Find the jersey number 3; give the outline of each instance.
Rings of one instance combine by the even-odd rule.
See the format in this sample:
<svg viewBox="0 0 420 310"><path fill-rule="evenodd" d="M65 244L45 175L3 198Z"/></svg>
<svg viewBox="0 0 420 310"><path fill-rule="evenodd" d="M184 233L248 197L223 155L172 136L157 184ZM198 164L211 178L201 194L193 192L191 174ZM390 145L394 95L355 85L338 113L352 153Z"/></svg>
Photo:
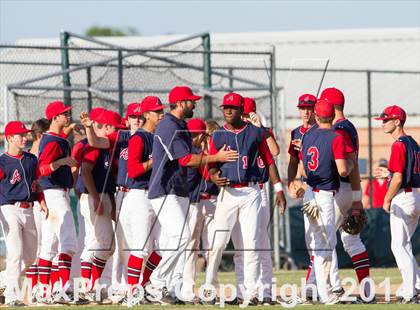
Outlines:
<svg viewBox="0 0 420 310"><path fill-rule="evenodd" d="M319 160L318 162L319 156L319 152L317 148L312 146L308 149L307 154L309 157L307 164L307 167L310 169L308 170L315 171L318 167Z"/></svg>

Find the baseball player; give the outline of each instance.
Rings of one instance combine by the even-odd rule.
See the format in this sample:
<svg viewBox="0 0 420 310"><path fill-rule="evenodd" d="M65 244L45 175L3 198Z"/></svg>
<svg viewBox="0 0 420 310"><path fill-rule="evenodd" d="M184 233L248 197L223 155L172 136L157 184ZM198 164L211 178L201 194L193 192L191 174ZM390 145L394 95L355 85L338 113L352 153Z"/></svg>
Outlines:
<svg viewBox="0 0 420 310"><path fill-rule="evenodd" d="M80 198L81 212L85 222L85 229L86 233L85 242L85 248L81 257L82 261L86 263L91 263L91 282L90 289L96 290L96 281L100 278L105 267L106 261L112 256L114 249L112 219L115 205L114 196L116 186L112 170L112 155L109 150L93 148L89 145L85 145L84 154L82 158L81 175L77 181L76 188L82 194ZM121 118L118 113L106 109L96 120L94 124L97 135L102 136L108 135L115 131L121 127Z"/></svg>
<svg viewBox="0 0 420 310"><path fill-rule="evenodd" d="M176 299L167 288L174 288L178 279L173 277L176 268L182 272L185 261L185 250L190 238L190 230L186 223L189 206L189 192L186 186L187 174L186 167L196 167L204 165L209 162L236 160L237 152L223 150L215 155L192 154L192 140L184 119L192 117L196 102L202 97L193 94L192 90L185 86L173 87L169 94L170 112L166 114L159 124L155 133L152 154L153 162L148 195L161 228L161 232L165 235L167 247L163 253L162 259L150 277L151 287L151 295L161 303L175 303Z"/></svg>
<svg viewBox="0 0 420 310"><path fill-rule="evenodd" d="M155 222L155 215L150 201L147 197L152 164L151 157L154 137L154 133L158 124L163 117L163 111L164 107L158 97L153 96L149 96L142 99L140 111L145 122L142 128L138 128L130 138L128 143L127 188L126 198L123 200L119 220L123 235L128 245L129 254L127 267L128 273L127 278L127 282L130 287L132 294L136 295L144 260L148 257L152 249L156 248L159 230L159 225L155 225L152 230L153 223ZM129 304L141 303L143 300L137 299Z"/></svg>
<svg viewBox="0 0 420 310"><path fill-rule="evenodd" d="M27 140L27 135L31 130L26 129L25 125L18 121L12 121L5 125L5 137L8 143L8 151L0 156L0 221L2 225L7 251L6 262L7 266L6 271L6 277L7 285L4 293L5 301L8 306L25 306L19 294L19 279L22 272L21 262L23 261L24 265L23 272L26 271L35 260L37 249L37 232L32 208L35 200L40 202L41 210L48 216L48 210L46 207L42 193L37 194L37 185L36 181L38 177L37 169L38 161L34 155L24 151ZM34 285L34 276L29 272L28 277Z"/></svg>
<svg viewBox="0 0 420 310"><path fill-rule="evenodd" d="M63 129L69 124L69 111L71 107L65 106L63 102L56 101L48 104L45 111L46 117L50 122L49 131L43 134L39 147L39 158L40 182L41 187L44 192L46 204L49 206L49 216L42 226L42 244L38 264L39 276L39 280L42 285L48 287L50 278L52 260L57 253L59 254L59 276L62 287L61 294L56 295L55 302L62 303L70 303L73 299L73 293L66 294L71 267L72 257L77 249L77 237L74 220L70 205L69 189L73 188L73 181L71 168L77 165L76 161L70 156L71 150L68 142L62 133ZM84 303L83 299L75 302Z"/></svg>
<svg viewBox="0 0 420 310"><path fill-rule="evenodd" d="M226 145L228 149L235 150L240 154L237 161L211 167L209 172L213 183L224 187L218 197L214 223L214 234L205 281L207 285L217 285L217 273L224 248L229 240L231 231L238 220L242 234L242 242L245 250L244 255L244 262L245 268L244 272L245 302L249 304L257 304L258 300L255 295L260 265L258 260L259 258L256 252L258 239L258 210L261 205L261 191L259 185L263 180L263 176L258 165L258 155L269 172L270 178L274 185L277 195L275 205L281 205L280 213L283 213L286 205L281 183L273 158L267 145L265 131L249 123L243 121L243 97L236 93L231 93L224 96L222 107L226 123L221 130L215 132L210 143L210 154L213 154ZM205 292L205 297L211 299L205 303L215 303L214 290L208 289Z"/></svg>
<svg viewBox="0 0 420 310"><path fill-rule="evenodd" d="M258 247L257 255L259 255L260 270L258 284L260 291L259 301L264 305L272 305L274 302L271 295L272 273L272 267L271 249L269 237L270 211L266 190L264 184L268 179L268 172L259 156L258 162L263 178L259 185L261 190L262 203L258 215L258 224L259 230L258 235L259 239L257 243ZM231 237L234 247L239 250L234 253L235 272L237 283L237 299L229 304L239 304L243 302L242 292L239 286L243 285L244 273L244 268L242 235L238 221L232 230ZM252 124L257 127L261 128L265 131L267 144L273 157L279 155L279 148L275 140L272 130L263 126L256 112L256 104L255 99L244 97L243 120Z"/></svg>
<svg viewBox="0 0 420 310"><path fill-rule="evenodd" d="M399 293L400 297L399 302L406 304L418 304L418 297L416 287L420 289L419 267L412 251L411 238L417 226L420 216L420 148L418 144L411 136L407 135L404 129L404 124L406 120L406 112L399 106L394 105L386 108L376 120L381 120L383 129L385 133L390 134L395 141L392 145L390 159L388 165L388 169L391 175L391 179L384 200L383 209L390 214L391 242L391 248L402 277L403 283Z"/></svg>
<svg viewBox="0 0 420 310"><path fill-rule="evenodd" d="M188 167L187 174L187 179L189 190L190 207L189 212L188 223L191 234L191 239L187 247L185 265L183 272L183 281L181 290L181 294L183 301L189 304L199 304L199 298L194 293L194 289L196 274L196 265L200 248L200 241L204 227L204 208L203 203L200 203L202 195L201 196L202 191L206 190L206 182L204 174L204 171L201 171L197 168ZM199 154L207 150L203 148L206 138L207 126L203 119L195 118L187 121L187 127L191 134L192 138L192 153Z"/></svg>
<svg viewBox="0 0 420 310"><path fill-rule="evenodd" d="M335 112L335 116L332 128L342 135L346 141L348 157L352 159L354 164L354 168L348 177L340 177L340 189L335 196L336 220L336 227L340 232L344 248L351 258L353 263L353 267L356 273L359 283L364 279L369 277L369 273L370 266L368 254L365 247L360 238L360 234L352 235L340 228L345 218L351 213L355 214L359 213L363 210L360 177L358 166L358 160L359 144L357 131L355 127L349 120L345 118L343 110L345 102L344 94L338 88L326 88L321 94L320 98L329 102L334 106ZM333 256L332 274L332 278L339 280L337 256L335 252ZM370 290L369 283L365 284L365 296L370 296ZM344 290L337 287L332 289L340 295L344 294ZM364 299L358 298L358 302L364 302ZM373 299L366 302L373 302Z"/></svg>
<svg viewBox="0 0 420 310"><path fill-rule="evenodd" d="M343 136L335 132L332 128L332 124L335 114L333 105L324 100L318 100L314 108L315 116L318 126L303 136L300 155L303 163L305 177L308 187L305 193L304 203L314 203L314 209L317 211L309 216L309 227L306 233L310 236L310 245L314 247L308 250L314 255L312 270L315 274L318 292L321 303L328 304L334 304L339 302L339 298L331 292L330 273L333 251L336 245L336 237L334 201L334 196L340 185L340 176L345 177L349 174L354 165L352 160L347 160L346 145Z"/></svg>

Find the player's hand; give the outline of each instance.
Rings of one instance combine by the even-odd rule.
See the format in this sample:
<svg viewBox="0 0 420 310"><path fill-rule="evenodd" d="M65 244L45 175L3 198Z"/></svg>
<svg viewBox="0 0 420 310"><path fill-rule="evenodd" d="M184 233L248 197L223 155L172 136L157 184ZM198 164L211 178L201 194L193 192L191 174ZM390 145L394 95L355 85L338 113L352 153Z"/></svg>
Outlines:
<svg viewBox="0 0 420 310"><path fill-rule="evenodd" d="M220 187L229 185L230 183L230 179L229 181L226 177L222 177L220 176L221 172L222 171L218 171L218 172L211 175L210 174L211 181L215 184Z"/></svg>
<svg viewBox="0 0 420 310"><path fill-rule="evenodd" d="M77 162L73 157L69 156L67 157L65 157L58 160L59 162L59 166L66 166L73 167L77 167L78 163Z"/></svg>
<svg viewBox="0 0 420 310"><path fill-rule="evenodd" d="M293 180L295 181L290 182L288 188L288 192L291 198L300 199L304 197L305 191L305 189L301 181L297 180Z"/></svg>
<svg viewBox="0 0 420 310"><path fill-rule="evenodd" d="M104 211L104 209L103 205L101 201L101 196L99 195L93 197L94 206L94 210L97 215L103 215Z"/></svg>
<svg viewBox="0 0 420 310"><path fill-rule="evenodd" d="M42 200L40 203L40 211L44 213L45 215L45 219L47 219L49 215L49 210L46 204L45 200Z"/></svg>
<svg viewBox="0 0 420 310"><path fill-rule="evenodd" d="M233 150L226 150L226 145L222 145L224 146L217 152L216 157L217 161L220 162L230 162L235 161L238 159L239 155L237 151Z"/></svg>
<svg viewBox="0 0 420 310"><path fill-rule="evenodd" d="M251 112L250 114L249 112L249 119L250 123L257 127L261 128L262 124L260 118L255 112Z"/></svg>
<svg viewBox="0 0 420 310"><path fill-rule="evenodd" d="M383 206L383 208L385 212L390 213L391 203L391 201L384 201Z"/></svg>
<svg viewBox="0 0 420 310"><path fill-rule="evenodd" d="M373 172L373 176L376 178L388 178L390 174L390 173L387 168L383 167L376 167Z"/></svg>
<svg viewBox="0 0 420 310"><path fill-rule="evenodd" d="M286 209L286 201L285 196L283 191L278 191L280 192L277 192L275 204L276 207L279 207L280 214L284 214L284 213Z"/></svg>
<svg viewBox="0 0 420 310"><path fill-rule="evenodd" d="M352 208L352 210L356 210L358 211L363 210L363 205L362 201L353 201L352 204L351 210Z"/></svg>
<svg viewBox="0 0 420 310"><path fill-rule="evenodd" d="M301 140L299 139L295 139L291 141L291 143L294 147L293 146L294 150L299 151L301 150Z"/></svg>
<svg viewBox="0 0 420 310"><path fill-rule="evenodd" d="M82 112L80 115L80 120L83 126L87 128L91 127L93 123L93 121L91 121L87 112Z"/></svg>

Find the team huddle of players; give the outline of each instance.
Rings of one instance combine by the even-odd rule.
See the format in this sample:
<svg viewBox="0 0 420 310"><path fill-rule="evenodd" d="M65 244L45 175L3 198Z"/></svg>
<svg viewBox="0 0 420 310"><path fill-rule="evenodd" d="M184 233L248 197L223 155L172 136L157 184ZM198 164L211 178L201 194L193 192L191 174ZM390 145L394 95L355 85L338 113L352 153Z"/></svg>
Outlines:
<svg viewBox="0 0 420 310"><path fill-rule="evenodd" d="M277 300L272 293L272 265L269 236L270 208L266 193L268 180L273 184L276 205L283 214L287 205L282 184L274 159L279 149L271 129L262 126L254 100L235 93L225 94L221 106L226 124L219 127L216 122L193 118L194 107L200 99L188 86L177 86L170 90L167 107L155 95L128 105L125 120L116 112L99 107L79 116L86 135L71 148L68 137L75 125L69 125L71 108L58 101L49 103L45 111L46 120L37 121L34 132L18 121L9 122L4 128L9 149L0 158L0 218L7 246L5 299L8 306L25 306L20 291L19 277L24 271L33 289L29 303L64 304L111 303L107 295L106 272L112 273L112 285L122 285L123 296L118 302L131 305L148 303L171 304L215 304L217 299L218 271L224 249L231 238L236 251L234 257L237 285L236 298L229 303L249 305L272 304ZM359 234L352 235L340 229L344 220L350 214L358 214L362 208L359 173L357 163L359 145L356 128L343 116L344 96L337 88L326 88L318 99L310 94L301 95L297 104L304 124L293 131L289 149L288 188L291 197L303 198L306 242L311 259L306 283L317 285L307 297L325 304L339 303L344 291L340 283L335 245L336 231L340 231L345 250L351 256L358 280L364 285L365 298L358 298L356 302L376 302L369 283L369 258ZM403 276L402 302L415 302L420 281L417 263L412 253L410 240L420 216L420 149L416 142L404 133L405 112L397 106L387 107L380 118L387 133L391 133L396 141L393 145L389 167L392 177L383 208L391 214L392 249ZM195 285L197 259L200 252L204 253L206 268L204 289L198 294ZM71 208L69 191L73 188L79 200L75 218ZM30 152L25 152L28 132L35 137Z"/></svg>

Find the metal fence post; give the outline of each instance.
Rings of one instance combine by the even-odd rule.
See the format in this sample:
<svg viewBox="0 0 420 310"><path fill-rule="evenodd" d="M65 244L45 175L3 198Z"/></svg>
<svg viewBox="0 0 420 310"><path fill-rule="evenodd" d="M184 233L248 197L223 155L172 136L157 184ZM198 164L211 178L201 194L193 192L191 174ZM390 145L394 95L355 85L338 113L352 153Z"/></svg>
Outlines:
<svg viewBox="0 0 420 310"><path fill-rule="evenodd" d="M118 95L119 100L119 104L118 109L120 115L123 115L124 109L124 104L123 99L124 101L123 84L123 59L122 50L118 50L118 91L119 97Z"/></svg>
<svg viewBox="0 0 420 310"><path fill-rule="evenodd" d="M87 96L87 111L90 111L92 108L92 93L90 89L91 85L91 67L89 67L86 69L87 79L87 89L88 87Z"/></svg>
<svg viewBox="0 0 420 310"><path fill-rule="evenodd" d="M212 83L211 76L212 78L211 59L211 54L210 35L206 34L202 36L203 54L203 84L204 88L209 89L212 87ZM212 100L210 96L204 94L204 119L208 119L212 118Z"/></svg>
<svg viewBox="0 0 420 310"><path fill-rule="evenodd" d="M372 163L372 111L371 107L372 103L371 96L371 72L367 70L367 89L368 111L368 145L369 167L369 207L372 208L373 196L372 197L373 192Z"/></svg>
<svg viewBox="0 0 420 310"><path fill-rule="evenodd" d="M68 32L63 31L60 34L61 57L61 67L63 71L69 69L70 67L69 52L68 47L68 42L70 37ZM70 74L71 73L65 72L67 73L63 73L63 86L66 87L71 87ZM64 97L63 97L65 105L71 105L71 91L69 90L64 90Z"/></svg>

